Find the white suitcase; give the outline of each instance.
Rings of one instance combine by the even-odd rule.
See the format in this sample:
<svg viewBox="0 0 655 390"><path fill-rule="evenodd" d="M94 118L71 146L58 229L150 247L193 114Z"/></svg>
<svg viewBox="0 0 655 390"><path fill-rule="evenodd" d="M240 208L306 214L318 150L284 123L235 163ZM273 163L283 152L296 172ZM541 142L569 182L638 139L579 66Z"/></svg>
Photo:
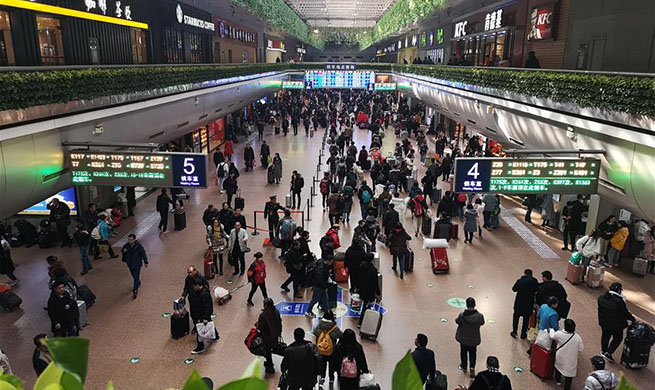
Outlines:
<svg viewBox="0 0 655 390"><path fill-rule="evenodd" d="M87 314L86 305L85 301L81 300L77 300L78 309L79 315L79 325L80 329L84 328L88 324L87 319Z"/></svg>
<svg viewBox="0 0 655 390"><path fill-rule="evenodd" d="M360 331L360 337L375 341L377 339L381 325L383 316L382 313L373 309L365 310Z"/></svg>
<svg viewBox="0 0 655 390"><path fill-rule="evenodd" d="M597 266L591 265L587 267L587 271L585 279L587 286L593 288L597 288L601 286L604 280L605 267L599 265Z"/></svg>
<svg viewBox="0 0 655 390"><path fill-rule="evenodd" d="M644 276L647 274L648 270L648 260L638 257L634 259L632 272L635 274L639 275Z"/></svg>

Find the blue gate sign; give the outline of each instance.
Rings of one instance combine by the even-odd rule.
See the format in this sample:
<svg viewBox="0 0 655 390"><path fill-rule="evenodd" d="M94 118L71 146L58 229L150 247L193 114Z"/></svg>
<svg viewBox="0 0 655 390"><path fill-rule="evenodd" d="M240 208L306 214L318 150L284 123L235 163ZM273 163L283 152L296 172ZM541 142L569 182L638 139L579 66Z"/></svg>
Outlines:
<svg viewBox="0 0 655 390"><path fill-rule="evenodd" d="M283 301L275 305L278 310L282 316L303 316L308 308L309 304L308 302L291 302Z"/></svg>

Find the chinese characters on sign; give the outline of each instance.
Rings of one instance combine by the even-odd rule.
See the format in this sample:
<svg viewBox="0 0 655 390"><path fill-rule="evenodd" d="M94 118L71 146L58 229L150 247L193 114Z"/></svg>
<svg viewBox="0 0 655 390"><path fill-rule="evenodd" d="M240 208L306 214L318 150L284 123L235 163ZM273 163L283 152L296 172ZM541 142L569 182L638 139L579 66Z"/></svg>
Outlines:
<svg viewBox="0 0 655 390"><path fill-rule="evenodd" d="M103 15L107 15L107 0L84 0L85 7L87 12L99 9ZM131 13L131 5L122 5L121 1L115 1L115 8L114 13L115 17L119 18L123 18L127 20L132 20Z"/></svg>
<svg viewBox="0 0 655 390"><path fill-rule="evenodd" d="M490 13L487 13L485 17L485 26L484 30L487 31L497 29L503 27L502 20L503 10L499 9Z"/></svg>
<svg viewBox="0 0 655 390"><path fill-rule="evenodd" d="M354 70L356 69L356 65L352 64L326 64L325 67L326 70Z"/></svg>

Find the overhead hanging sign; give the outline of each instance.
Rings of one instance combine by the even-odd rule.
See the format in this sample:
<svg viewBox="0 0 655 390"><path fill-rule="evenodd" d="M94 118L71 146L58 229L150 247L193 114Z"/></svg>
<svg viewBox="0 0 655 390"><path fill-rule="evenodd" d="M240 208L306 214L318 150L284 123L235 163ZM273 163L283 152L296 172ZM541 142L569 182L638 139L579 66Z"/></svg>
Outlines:
<svg viewBox="0 0 655 390"><path fill-rule="evenodd" d="M74 185L142 186L151 187L184 187L207 188L207 155L192 153L140 152L69 151L71 178Z"/></svg>
<svg viewBox="0 0 655 390"><path fill-rule="evenodd" d="M599 159L531 158L512 159L508 158L456 158L455 163L455 180L454 191L458 193L480 193L489 192L515 194L538 193L565 194L593 194L597 192L598 181L601 165Z"/></svg>

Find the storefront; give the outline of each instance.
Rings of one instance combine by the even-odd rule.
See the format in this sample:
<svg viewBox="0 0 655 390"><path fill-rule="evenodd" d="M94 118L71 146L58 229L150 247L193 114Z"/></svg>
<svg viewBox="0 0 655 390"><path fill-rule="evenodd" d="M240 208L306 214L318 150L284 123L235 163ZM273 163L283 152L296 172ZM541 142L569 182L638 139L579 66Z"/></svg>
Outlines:
<svg viewBox="0 0 655 390"><path fill-rule="evenodd" d="M519 20L523 22L526 11L515 3L504 3L500 5L493 5L478 13L466 15L454 20L453 33L451 41L451 60L458 65L489 66L521 66L523 39L523 28L516 27Z"/></svg>
<svg viewBox="0 0 655 390"><path fill-rule="evenodd" d="M210 152L216 149L224 144L225 140L225 130L226 126L225 121L225 117L222 117L212 122L207 126L209 133L209 148Z"/></svg>
<svg viewBox="0 0 655 390"><path fill-rule="evenodd" d="M398 52L397 61L402 64L406 63L411 65L419 55L418 48L418 37L417 33L412 35L408 35L403 38L399 39L397 44Z"/></svg>
<svg viewBox="0 0 655 390"><path fill-rule="evenodd" d="M18 1L0 0L0 66L11 65L42 65L47 66L68 65L115 64L143 63L148 61L150 16L148 0L95 1L77 0L58 0Z"/></svg>
<svg viewBox="0 0 655 390"><path fill-rule="evenodd" d="M213 35L216 29L210 14L185 4L171 1L151 0L156 14L152 32L155 63L207 63L212 61L212 45Z"/></svg>
<svg viewBox="0 0 655 390"><path fill-rule="evenodd" d="M283 54L286 53L285 46L284 42L280 39L276 39L269 38L267 39L266 54L266 62L268 63L283 62Z"/></svg>
<svg viewBox="0 0 655 390"><path fill-rule="evenodd" d="M216 29L214 33L214 62L219 63L253 63L257 62L256 51L258 39L258 35L256 31L234 23L226 21L214 16L213 19Z"/></svg>
<svg viewBox="0 0 655 390"><path fill-rule="evenodd" d="M445 37L445 33L444 26L433 30L426 31L421 34L420 43L420 55L423 60L427 59L429 57L434 64L444 64L447 60Z"/></svg>

